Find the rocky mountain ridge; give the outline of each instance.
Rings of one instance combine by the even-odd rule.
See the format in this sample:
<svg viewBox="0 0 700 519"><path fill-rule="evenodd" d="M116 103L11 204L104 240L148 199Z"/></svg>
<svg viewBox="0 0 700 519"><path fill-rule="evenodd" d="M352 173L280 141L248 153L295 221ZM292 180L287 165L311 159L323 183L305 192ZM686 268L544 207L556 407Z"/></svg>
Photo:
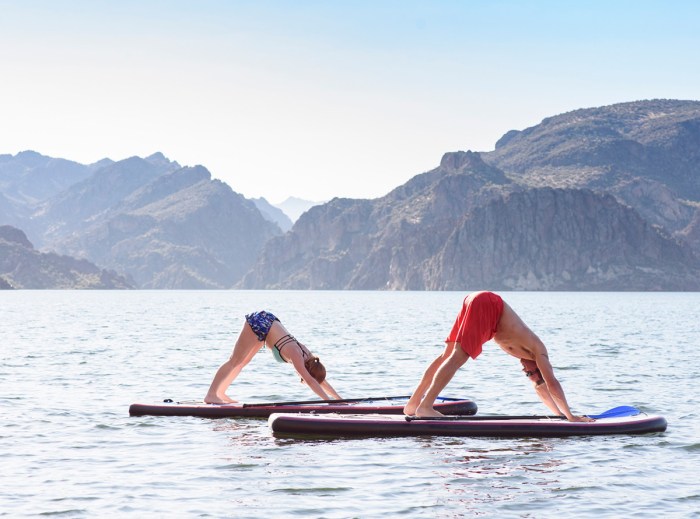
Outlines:
<svg viewBox="0 0 700 519"><path fill-rule="evenodd" d="M700 102L652 100L577 111L549 118L533 128L505 134L493 152L481 153L466 151L446 153L437 168L415 177L382 198L371 200L335 199L304 214L288 234L271 239L257 263L238 285L244 288L303 288L324 289L465 290L485 288L523 290L700 290L700 270L698 242L700 163Z"/></svg>
<svg viewBox="0 0 700 519"><path fill-rule="evenodd" d="M39 248L90 260L104 268L124 273L138 288L365 289L416 290L699 290L700 280L700 101L651 100L579 110L547 118L531 128L506 133L491 152L458 151L445 153L436 169L417 175L380 198L369 200L334 199L307 209L287 232L271 221L280 217L265 200L247 200L200 166L183 167L159 154L116 162L107 159L87 166L26 152L14 156L0 155L0 222L21 228Z"/></svg>

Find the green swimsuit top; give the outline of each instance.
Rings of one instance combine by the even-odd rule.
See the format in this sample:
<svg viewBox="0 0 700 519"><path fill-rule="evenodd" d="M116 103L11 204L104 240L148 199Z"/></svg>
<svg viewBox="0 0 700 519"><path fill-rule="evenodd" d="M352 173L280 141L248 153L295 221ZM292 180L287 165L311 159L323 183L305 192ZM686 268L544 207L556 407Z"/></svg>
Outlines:
<svg viewBox="0 0 700 519"><path fill-rule="evenodd" d="M288 361L285 361L282 357L278 348L275 344L272 349L272 353L274 358L279 362L285 363Z"/></svg>
<svg viewBox="0 0 700 519"><path fill-rule="evenodd" d="M285 335L276 342L271 349L274 357L278 362L287 363L287 361L283 359L281 355L280 350L288 344L292 342L297 342L295 338L291 335ZM306 356L302 349L305 358Z"/></svg>

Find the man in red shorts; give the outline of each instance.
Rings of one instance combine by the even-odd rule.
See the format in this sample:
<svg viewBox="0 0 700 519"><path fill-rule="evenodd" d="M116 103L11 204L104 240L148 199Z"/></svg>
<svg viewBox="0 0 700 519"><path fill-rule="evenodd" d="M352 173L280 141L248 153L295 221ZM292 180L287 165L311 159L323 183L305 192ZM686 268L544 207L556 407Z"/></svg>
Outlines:
<svg viewBox="0 0 700 519"><path fill-rule="evenodd" d="M446 387L457 371L470 357L474 359L481 353L483 344L492 339L507 353L521 359L525 373L532 382L539 397L546 406L557 415L563 415L570 421L593 421L590 417L572 415L562 387L554 375L545 345L539 338L497 294L490 292L475 292L466 297L461 310L446 341L445 350L427 368L418 386L404 408L404 414L424 417L443 416L432 407L440 392Z"/></svg>

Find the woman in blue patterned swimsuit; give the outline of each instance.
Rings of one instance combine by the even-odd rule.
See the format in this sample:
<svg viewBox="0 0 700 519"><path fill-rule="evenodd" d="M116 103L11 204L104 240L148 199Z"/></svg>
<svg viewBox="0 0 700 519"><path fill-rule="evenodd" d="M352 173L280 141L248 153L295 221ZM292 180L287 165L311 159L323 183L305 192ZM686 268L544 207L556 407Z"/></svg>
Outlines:
<svg viewBox="0 0 700 519"><path fill-rule="evenodd" d="M260 349L262 343L271 349L274 356L280 362L291 363L304 382L320 397L325 400L340 399L340 397L325 378L326 371L319 358L315 356L289 333L276 316L269 312L261 311L246 315L246 321L235 345L231 356L218 370L204 399L205 403L223 404L237 402L228 397L225 393L232 382Z"/></svg>

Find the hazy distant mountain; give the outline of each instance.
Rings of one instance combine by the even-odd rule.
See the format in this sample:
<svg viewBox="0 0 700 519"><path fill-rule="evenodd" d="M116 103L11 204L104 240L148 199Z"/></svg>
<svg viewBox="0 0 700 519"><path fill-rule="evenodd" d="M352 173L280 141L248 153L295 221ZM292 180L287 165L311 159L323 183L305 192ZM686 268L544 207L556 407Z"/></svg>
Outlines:
<svg viewBox="0 0 700 519"><path fill-rule="evenodd" d="M32 240L44 249L92 261L101 266L129 275L139 288L229 288L249 269L267 239L282 232L279 227L265 219L255 205L218 180L212 180L209 172L203 167L183 168L158 153L146 158L134 157L116 162L107 160L85 167L88 174L47 198L32 202L28 198L12 200L0 197L0 217L12 219L30 234ZM19 175L8 166L4 179L6 192L15 193ZM30 181L25 181L25 192L37 192Z"/></svg>
<svg viewBox="0 0 700 519"><path fill-rule="evenodd" d="M35 289L64 289L71 288L116 289L134 288L125 277L114 272L99 268L87 260L77 260L71 257L37 251L21 230L5 225L0 225L0 289L16 288Z"/></svg>
<svg viewBox="0 0 700 519"><path fill-rule="evenodd" d="M313 206L320 204L324 202L315 202L302 199L295 197L290 197L278 204L274 204L274 206L280 209L290 218L292 222L296 222L301 215Z"/></svg>
<svg viewBox="0 0 700 519"><path fill-rule="evenodd" d="M439 167L414 178L380 199L368 200L335 199L304 214L287 234L270 240L255 266L239 284L246 288L385 289L412 289L645 290L700 290L699 236L700 178L700 102L660 101L636 102L578 111L546 119L539 125L520 132L509 132L498 143L494 153L457 152L445 154Z"/></svg>
<svg viewBox="0 0 700 519"><path fill-rule="evenodd" d="M253 203L233 191L224 183L210 179L209 171L201 167L185 168L158 179L124 201L123 205L105 214L78 236L70 237L52 245L57 249L76 256L93 258L99 264L128 272L142 288L230 288L250 267L267 239L282 232L277 226L265 220ZM192 181L173 193L172 184L188 179ZM153 200L153 189L162 195Z"/></svg>
<svg viewBox="0 0 700 519"><path fill-rule="evenodd" d="M75 183L87 178L91 173L90 167L66 160L47 157L33 151L24 151L14 156L10 155L0 155L0 192L7 198L24 203L30 203L45 199L58 193Z"/></svg>
<svg viewBox="0 0 700 519"><path fill-rule="evenodd" d="M284 233L292 227L293 223L291 219L279 208L271 204L263 197L251 199L255 204L265 218L272 222L276 223Z"/></svg>
<svg viewBox="0 0 700 519"><path fill-rule="evenodd" d="M38 236L37 245L52 247L64 237L74 235L83 231L87 226L122 202L124 198L171 170L178 167L176 164L166 166L159 162L155 164L139 157L132 157L106 166L96 171L85 179L70 186L56 195L46 199L39 204L32 219L48 231Z"/></svg>

